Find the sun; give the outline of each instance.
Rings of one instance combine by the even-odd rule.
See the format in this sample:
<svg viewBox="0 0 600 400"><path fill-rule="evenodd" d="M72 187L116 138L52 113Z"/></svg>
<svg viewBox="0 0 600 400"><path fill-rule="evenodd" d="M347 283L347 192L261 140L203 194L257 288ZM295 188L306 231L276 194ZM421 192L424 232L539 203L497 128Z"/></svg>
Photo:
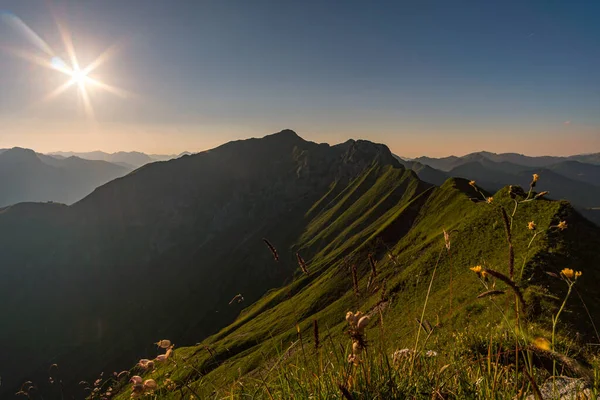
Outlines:
<svg viewBox="0 0 600 400"><path fill-rule="evenodd" d="M83 88L88 80L88 78L87 74L85 70L75 69L71 72L71 79L72 83L77 85L80 89Z"/></svg>
<svg viewBox="0 0 600 400"><path fill-rule="evenodd" d="M69 30L55 18L56 23L64 46L64 53L66 57L63 58L48 45L43 39L16 16L10 16L11 20L29 39L33 38L33 42L42 53L35 53L25 50L9 48L5 49L17 56L47 68L66 75L67 79L64 83L57 87L41 99L42 103L55 98L72 87L76 87L86 115L93 119L94 113L90 96L92 89L96 89L97 92L104 91L123 98L135 97L132 93L108 84L93 75L94 71L121 49L123 42L111 46L99 55L96 59L86 66L80 66L74 47Z"/></svg>

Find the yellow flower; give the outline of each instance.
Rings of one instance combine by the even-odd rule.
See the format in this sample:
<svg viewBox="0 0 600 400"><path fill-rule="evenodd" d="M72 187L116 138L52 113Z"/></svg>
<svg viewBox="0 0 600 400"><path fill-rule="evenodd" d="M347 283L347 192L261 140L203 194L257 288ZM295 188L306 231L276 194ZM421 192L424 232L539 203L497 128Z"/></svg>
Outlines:
<svg viewBox="0 0 600 400"><path fill-rule="evenodd" d="M539 179L539 175L537 174L533 174L533 183L537 182Z"/></svg>
<svg viewBox="0 0 600 400"><path fill-rule="evenodd" d="M493 200L493 197L488 197L486 201L488 204L492 204Z"/></svg>
<svg viewBox="0 0 600 400"><path fill-rule="evenodd" d="M537 337L533 342L533 346L539 349L547 351L550 350L551 346L551 343L546 339L541 337Z"/></svg>
<svg viewBox="0 0 600 400"><path fill-rule="evenodd" d="M531 230L535 230L536 228L536 224L532 221L528 223L528 229Z"/></svg>
<svg viewBox="0 0 600 400"><path fill-rule="evenodd" d="M575 277L576 279L582 275L582 272L581 271L577 271L576 273L575 271Z"/></svg>
<svg viewBox="0 0 600 400"><path fill-rule="evenodd" d="M478 274L480 274L482 270L482 268L479 264L478 266L472 267L469 269Z"/></svg>
<svg viewBox="0 0 600 400"><path fill-rule="evenodd" d="M474 187L476 186L476 182L475 180L471 180L469 183L470 186Z"/></svg>
<svg viewBox="0 0 600 400"><path fill-rule="evenodd" d="M566 268L561 271L561 274L568 279L572 279L575 275L575 272L572 270L574 269Z"/></svg>
<svg viewBox="0 0 600 400"><path fill-rule="evenodd" d="M557 226L558 229L563 230L567 228L567 226L568 226L566 221L561 221Z"/></svg>
<svg viewBox="0 0 600 400"><path fill-rule="evenodd" d="M479 265L469 268L479 276L479 277L484 279L487 278L488 275L486 271Z"/></svg>

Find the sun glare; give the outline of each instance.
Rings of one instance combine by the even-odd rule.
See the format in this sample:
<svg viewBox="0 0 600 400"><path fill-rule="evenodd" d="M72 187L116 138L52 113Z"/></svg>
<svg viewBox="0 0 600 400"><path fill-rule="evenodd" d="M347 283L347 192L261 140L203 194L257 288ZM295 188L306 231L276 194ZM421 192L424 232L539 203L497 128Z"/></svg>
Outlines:
<svg viewBox="0 0 600 400"><path fill-rule="evenodd" d="M84 68L80 67L69 30L55 18L58 29L63 43L67 61L56 54L52 48L17 16L0 12L0 16L8 19L15 28L26 36L43 54L37 54L26 50L2 47L17 56L28 60L42 66L65 74L69 79L44 97L41 101L48 101L60 95L71 87L76 85L83 103L85 114L93 119L94 115L88 89L94 87L121 97L131 97L131 93L105 83L90 75L119 50L121 46L115 45L110 47L101 54L92 62Z"/></svg>
<svg viewBox="0 0 600 400"><path fill-rule="evenodd" d="M73 84L77 84L81 89L86 83L88 78L86 72L83 70L76 69L72 71L71 75L71 79L73 83Z"/></svg>

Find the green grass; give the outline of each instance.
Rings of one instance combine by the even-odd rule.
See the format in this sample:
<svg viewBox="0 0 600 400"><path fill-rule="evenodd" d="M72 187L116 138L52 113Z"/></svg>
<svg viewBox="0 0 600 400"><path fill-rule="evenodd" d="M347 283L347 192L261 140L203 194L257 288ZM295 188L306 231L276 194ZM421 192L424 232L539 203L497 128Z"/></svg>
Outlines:
<svg viewBox="0 0 600 400"><path fill-rule="evenodd" d="M250 398L323 399L351 397L356 399L453 398L510 399L528 396L552 374L549 353L531 348L534 338L550 338L550 321L566 291L565 283L543 272L559 273L564 266L584 272L575 286L588 306L586 313L574 295L566 305L570 311L560 319L556 352L564 358L558 364L560 374L578 375L569 362L586 366L580 371L596 371L594 351L583 344L595 338L587 312L593 317L599 314L594 286L594 250L600 246L597 229L575 214L567 203L540 199L520 204L513 222L512 239L514 246L516 278L528 304L517 323L512 290L498 279L481 279L468 268L479 265L508 275L508 252L505 229L500 214L501 205L511 213L514 205L506 188L495 194L493 204L468 200L479 195L464 179L450 179L440 188L431 188L412 178L412 171L374 166L343 189L336 185L307 212L307 228L291 252L301 250L308 262L311 276L297 274L290 284L272 290L242 312L232 324L195 346L177 348L173 357L142 377L155 379L161 389L152 396L159 398ZM368 344L358 365L348 364L352 343L344 317L349 310L372 313L371 323L365 334ZM377 276L367 292L370 270L368 254L377 258ZM349 265L357 264L360 296L355 296ZM130 397L128 384L116 382L117 399ZM394 361L393 352L407 348L417 353ZM315 350L312 321L318 321L320 346ZM477 298L478 294L492 289L506 292L500 296ZM451 248L446 251L442 233L444 229L451 234ZM565 218L570 228L561 232L552 227ZM538 234L528 248L534 233L527 228L528 221L536 222ZM432 330L425 330L415 321L423 316ZM176 390L163 388L166 378L175 382ZM424 355L430 350L437 352L435 358ZM421 329L420 340L415 348L415 337Z"/></svg>

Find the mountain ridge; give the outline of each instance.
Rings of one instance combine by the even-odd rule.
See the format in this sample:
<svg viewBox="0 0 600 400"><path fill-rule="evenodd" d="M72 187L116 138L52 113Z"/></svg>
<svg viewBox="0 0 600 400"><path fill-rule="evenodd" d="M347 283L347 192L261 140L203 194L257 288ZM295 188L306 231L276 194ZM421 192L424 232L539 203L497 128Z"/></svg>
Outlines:
<svg viewBox="0 0 600 400"><path fill-rule="evenodd" d="M262 246L248 251L240 243L259 242L266 236L281 248L290 247L303 231L309 209L326 194L334 196L368 171L373 179L389 170L412 184L408 190L423 190L412 172L404 170L393 157L387 147L364 141L350 141L333 146L305 141L290 130L263 138L229 143L208 151L164 162L151 163L97 188L89 195L70 206L22 204L0 210L0 263L5 266L4 304L24 303L19 307L47 328L44 337L36 337L29 349L4 354L14 367L12 371L2 371L5 382L25 377L29 368L18 359L31 357L43 372L44 360L52 359L64 365L72 365L77 360L93 360L96 365L121 365L147 346L143 344L154 334L173 324L181 326L180 337L192 338L209 334L237 314L234 310L222 309L216 314L214 307L231 295L230 286L242 291L247 301L252 301L289 278L294 269L287 262L279 268L272 269L273 258ZM131 316L151 307L164 320L159 324L150 320L137 327L131 326ZM17 292L10 288L24 279L19 265L28 265L28 285ZM166 291L171 295L168 305L148 297L146 293ZM1 339L17 343L29 337L5 330ZM36 295L46 299L43 307L26 300L34 287ZM102 321L107 342L92 334L97 328L97 321ZM17 317L8 307L0 311L3 320L10 321ZM200 291L192 284L197 281L213 281L213 285ZM80 327L70 333L61 326L71 326L76 320ZM117 327L126 326L132 331L125 338ZM68 343L67 350L59 352L55 343ZM145 298L144 303L131 302L131 298ZM79 308L71 308L72 299L77 299ZM162 282L157 282L154 276L163 276ZM165 265L169 265L169 274L164 274ZM184 320L173 314L187 315ZM88 315L78 310L90 310ZM49 310L65 310L58 313Z"/></svg>

